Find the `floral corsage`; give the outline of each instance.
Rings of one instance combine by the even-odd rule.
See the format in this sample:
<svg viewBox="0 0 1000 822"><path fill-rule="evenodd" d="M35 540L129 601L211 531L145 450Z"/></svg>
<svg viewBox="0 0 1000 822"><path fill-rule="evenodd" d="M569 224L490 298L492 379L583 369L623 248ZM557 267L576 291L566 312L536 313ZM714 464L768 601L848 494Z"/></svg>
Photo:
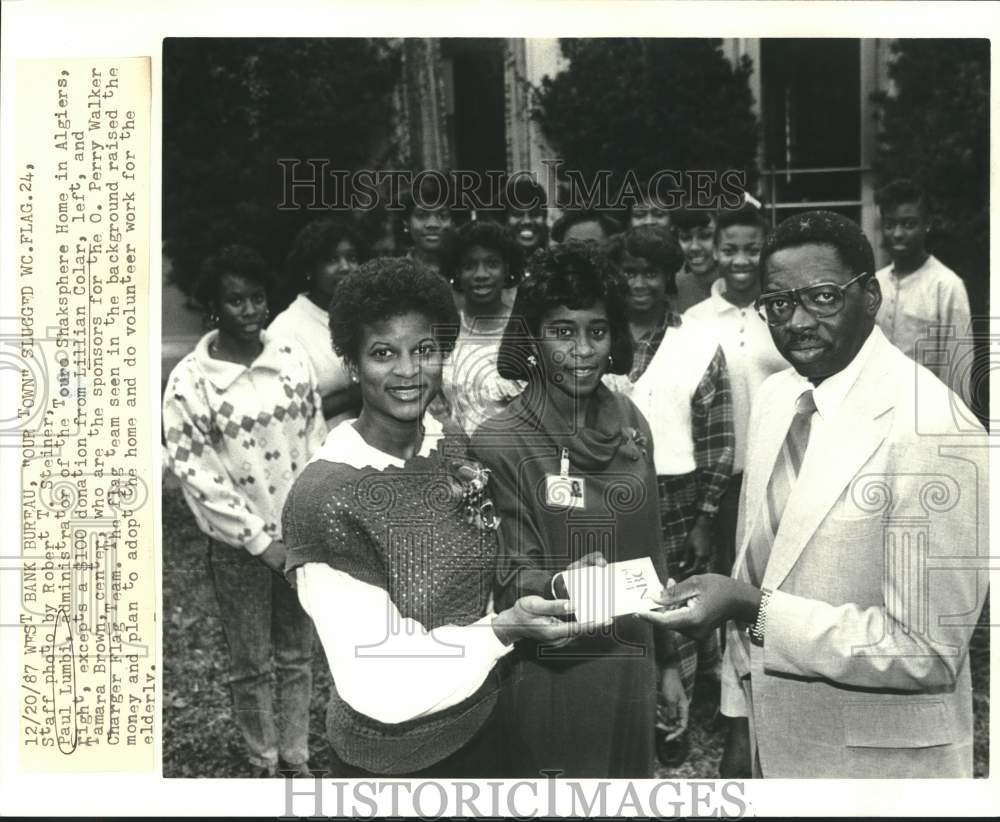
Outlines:
<svg viewBox="0 0 1000 822"><path fill-rule="evenodd" d="M486 493L486 489L491 471L476 461L468 458L452 457L448 461L451 475L458 487L467 522L482 530L497 530L501 518L497 514L493 503Z"/></svg>
<svg viewBox="0 0 1000 822"><path fill-rule="evenodd" d="M641 433L638 429L630 427L623 427L621 435L622 440L621 450L632 460L638 460L641 458L648 458L648 441L645 435Z"/></svg>

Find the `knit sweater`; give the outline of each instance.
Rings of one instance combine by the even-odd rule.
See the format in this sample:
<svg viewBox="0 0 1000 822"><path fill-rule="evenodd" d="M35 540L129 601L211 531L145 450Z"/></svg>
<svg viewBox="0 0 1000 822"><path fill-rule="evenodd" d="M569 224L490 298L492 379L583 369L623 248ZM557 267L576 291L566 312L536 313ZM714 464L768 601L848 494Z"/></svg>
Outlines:
<svg viewBox="0 0 1000 822"><path fill-rule="evenodd" d="M453 349L445 363L442 374L442 390L450 405L453 418L469 437L483 423L500 412L507 404L523 390L524 382L502 378L497 369L497 361L505 323L472 318L462 311L460 333ZM509 316L510 309L505 306L504 315Z"/></svg>
<svg viewBox="0 0 1000 822"><path fill-rule="evenodd" d="M444 625L470 625L488 612L498 544L494 531L483 528L477 510L470 515L462 493L470 461L464 458L464 444L445 440L427 457L416 456L403 466L376 470L320 460L311 463L296 482L287 501L283 521L287 554L286 573L294 584L296 569L309 563L322 562L365 583L383 588L402 617L415 620L428 630ZM494 671L470 697L440 712L393 724L380 722L355 710L332 688L326 726L330 741L341 758L368 771L389 774L411 773L428 767L463 746L487 720L496 703L499 678Z"/></svg>
<svg viewBox="0 0 1000 822"><path fill-rule="evenodd" d="M268 333L273 336L286 338L297 344L309 359L317 380L319 394L324 397L351 387L351 378L342 358L338 356L332 347L328 312L314 303L304 294L300 294L289 306L275 317L268 328ZM351 411L347 410L336 414L326 422L331 430L341 421L351 416Z"/></svg>
<svg viewBox="0 0 1000 822"><path fill-rule="evenodd" d="M199 341L194 351L179 362L170 375L163 401L164 463L180 479L184 495L200 529L209 536L257 555L282 536L280 519L283 504L293 482L316 448L322 444L326 431L314 377L304 353L293 343L262 334L263 350L249 367L212 358L208 349L219 333L213 330Z"/></svg>

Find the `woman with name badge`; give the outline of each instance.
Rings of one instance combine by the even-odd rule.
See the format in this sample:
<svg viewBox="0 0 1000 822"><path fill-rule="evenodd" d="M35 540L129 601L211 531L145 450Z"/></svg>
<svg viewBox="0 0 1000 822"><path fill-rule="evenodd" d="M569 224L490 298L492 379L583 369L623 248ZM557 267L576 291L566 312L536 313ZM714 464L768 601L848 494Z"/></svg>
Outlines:
<svg viewBox="0 0 1000 822"><path fill-rule="evenodd" d="M605 372L628 373L633 360L625 308L626 283L596 248L584 243L569 242L532 257L532 276L521 285L498 359L501 376L528 382L524 392L473 437L471 452L493 472L493 496L500 516L501 555L497 599L498 607L530 592L550 597L561 592L566 576L557 573L570 563L587 564L599 551L609 563L649 557L662 582L666 582L664 558L660 549L655 477L648 424L632 403L601 384ZM583 635L560 645L524 642L518 649L511 681L501 697L509 731L519 733L523 756L520 774L537 777L550 768L570 777L652 777L656 680L653 635L638 619L623 615L600 632Z"/></svg>

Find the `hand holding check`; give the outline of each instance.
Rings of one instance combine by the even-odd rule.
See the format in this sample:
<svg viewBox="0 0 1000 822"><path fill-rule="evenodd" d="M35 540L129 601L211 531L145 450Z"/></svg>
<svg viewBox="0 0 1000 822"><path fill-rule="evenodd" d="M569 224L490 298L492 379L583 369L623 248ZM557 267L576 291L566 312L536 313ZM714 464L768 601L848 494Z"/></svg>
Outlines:
<svg viewBox="0 0 1000 822"><path fill-rule="evenodd" d="M751 624L755 621L760 602L760 590L744 582L719 574L701 574L678 583L671 580L655 600L662 608L638 613L637 616L657 624L696 638L704 636L728 620Z"/></svg>

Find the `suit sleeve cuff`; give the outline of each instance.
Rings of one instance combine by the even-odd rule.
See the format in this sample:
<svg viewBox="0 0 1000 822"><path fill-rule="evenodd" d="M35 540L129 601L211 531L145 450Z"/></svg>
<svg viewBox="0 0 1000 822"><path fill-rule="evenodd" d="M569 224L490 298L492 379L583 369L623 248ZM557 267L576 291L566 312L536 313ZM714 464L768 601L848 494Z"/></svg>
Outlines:
<svg viewBox="0 0 1000 822"><path fill-rule="evenodd" d="M812 621L814 608L818 603L805 598L774 590L771 594L767 607L767 622L763 645L764 663L765 670L780 673L799 674L803 672L802 662L808 658L809 650L809 642L808 635L802 631L802 626L816 624Z"/></svg>

